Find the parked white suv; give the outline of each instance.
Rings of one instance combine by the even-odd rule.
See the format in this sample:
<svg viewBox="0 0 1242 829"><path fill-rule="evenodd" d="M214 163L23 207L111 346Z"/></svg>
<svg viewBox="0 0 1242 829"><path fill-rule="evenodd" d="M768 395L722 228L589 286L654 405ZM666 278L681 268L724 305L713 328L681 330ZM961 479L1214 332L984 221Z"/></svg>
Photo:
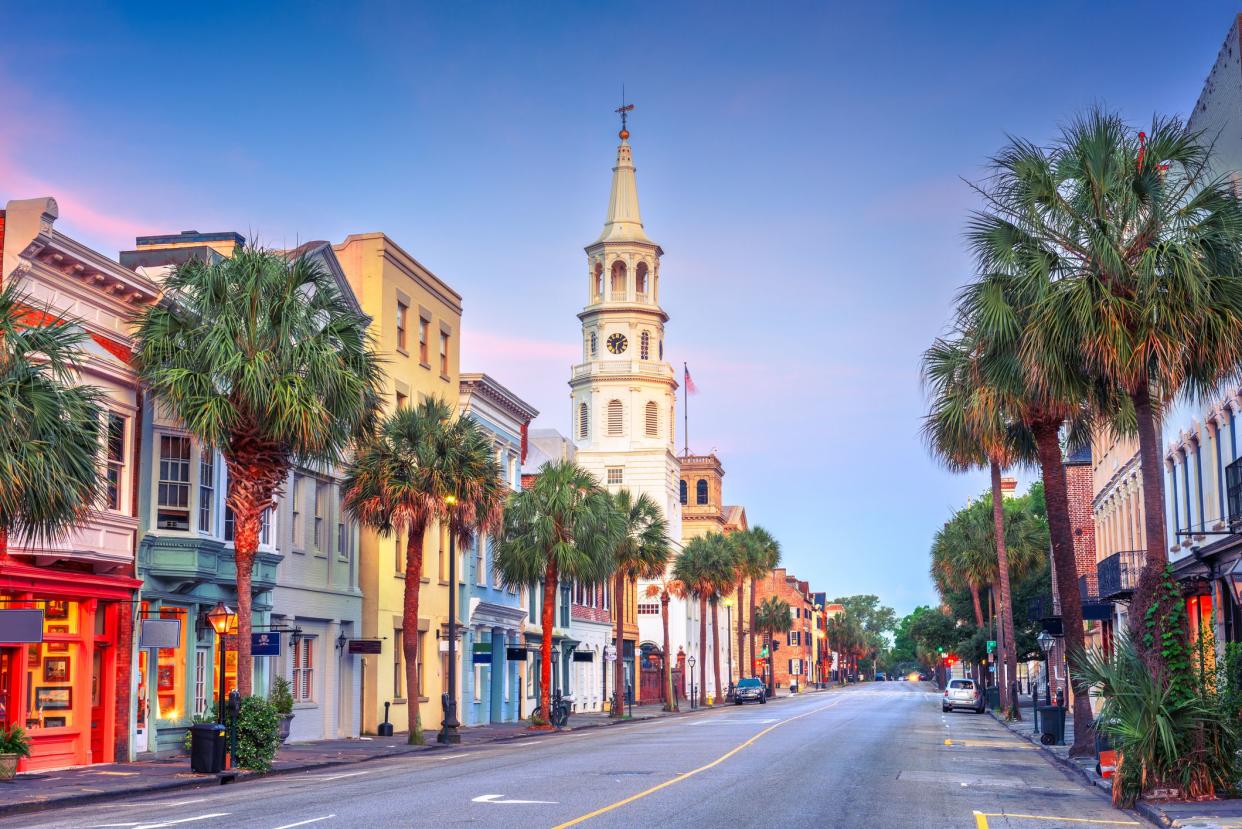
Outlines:
<svg viewBox="0 0 1242 829"><path fill-rule="evenodd" d="M981 714L985 711L985 703L982 690L972 679L950 679L942 700L942 711L947 713L957 708L969 709Z"/></svg>

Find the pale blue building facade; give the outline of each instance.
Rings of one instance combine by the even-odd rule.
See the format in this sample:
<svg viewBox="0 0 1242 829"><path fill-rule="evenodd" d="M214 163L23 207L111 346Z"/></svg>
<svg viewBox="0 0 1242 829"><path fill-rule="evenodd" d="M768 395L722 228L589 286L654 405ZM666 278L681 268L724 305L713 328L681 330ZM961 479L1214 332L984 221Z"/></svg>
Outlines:
<svg viewBox="0 0 1242 829"><path fill-rule="evenodd" d="M493 572L493 540L484 537L462 547L458 604L462 635L462 669L460 719L464 726L517 721L530 713L523 710L524 635L526 590L506 589ZM521 489L521 472L527 428L538 412L485 373L461 373L459 412L482 426L491 437L504 481L514 492Z"/></svg>

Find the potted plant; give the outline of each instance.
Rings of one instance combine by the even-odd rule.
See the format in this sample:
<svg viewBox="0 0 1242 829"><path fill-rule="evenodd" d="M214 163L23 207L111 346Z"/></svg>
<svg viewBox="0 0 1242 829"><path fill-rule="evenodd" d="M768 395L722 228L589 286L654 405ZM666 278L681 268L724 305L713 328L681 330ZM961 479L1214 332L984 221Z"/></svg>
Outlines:
<svg viewBox="0 0 1242 829"><path fill-rule="evenodd" d="M285 677L277 676L273 681L272 690L268 699L279 717L279 736L281 744L286 741L290 732L291 721L294 717L293 710L293 700L290 683Z"/></svg>
<svg viewBox="0 0 1242 829"><path fill-rule="evenodd" d="M20 726L14 725L8 728L0 727L0 780L10 781L15 777L18 760L22 757L30 757L30 742L25 732Z"/></svg>

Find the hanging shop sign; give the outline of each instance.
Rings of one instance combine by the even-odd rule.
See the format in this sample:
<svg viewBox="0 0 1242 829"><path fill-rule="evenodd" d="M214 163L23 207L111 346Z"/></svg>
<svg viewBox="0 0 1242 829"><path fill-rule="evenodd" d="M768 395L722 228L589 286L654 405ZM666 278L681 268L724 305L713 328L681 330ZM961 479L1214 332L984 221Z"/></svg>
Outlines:
<svg viewBox="0 0 1242 829"><path fill-rule="evenodd" d="M7 644L19 644L40 643L43 639L43 633L44 613L42 609L0 609L0 643Z"/></svg>

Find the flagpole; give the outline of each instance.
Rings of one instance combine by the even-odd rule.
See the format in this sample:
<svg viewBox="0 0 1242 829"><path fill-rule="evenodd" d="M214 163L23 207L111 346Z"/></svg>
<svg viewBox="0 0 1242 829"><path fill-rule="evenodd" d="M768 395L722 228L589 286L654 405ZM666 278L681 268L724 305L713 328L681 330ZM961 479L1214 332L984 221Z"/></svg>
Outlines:
<svg viewBox="0 0 1242 829"><path fill-rule="evenodd" d="M688 368L687 363L683 362L683 397L684 403L683 407L684 423L683 433L684 445L684 455L688 458L688 392L689 384L687 380L688 376Z"/></svg>

